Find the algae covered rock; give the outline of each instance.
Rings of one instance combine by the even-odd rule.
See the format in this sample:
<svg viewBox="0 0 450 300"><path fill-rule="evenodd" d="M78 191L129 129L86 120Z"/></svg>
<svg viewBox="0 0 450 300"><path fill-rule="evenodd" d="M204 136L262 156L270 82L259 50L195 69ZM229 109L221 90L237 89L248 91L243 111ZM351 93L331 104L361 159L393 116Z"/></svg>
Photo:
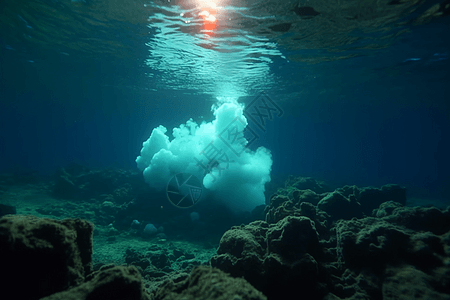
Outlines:
<svg viewBox="0 0 450 300"><path fill-rule="evenodd" d="M204 266L199 266L193 270L189 277L183 281L176 283L169 281L163 284L156 293L154 300L196 300L194 299L211 300L215 299L220 300L236 299L245 300L263 300L267 299L261 292L257 290L243 278L234 278L218 269Z"/></svg>
<svg viewBox="0 0 450 300"><path fill-rule="evenodd" d="M15 299L38 299L82 283L86 275L92 272L92 238L93 226L90 222L78 219L55 220L51 219L43 219L31 216L15 215L9 215L0 219L0 264L4 275L2 281L2 293L9 295L15 295Z"/></svg>

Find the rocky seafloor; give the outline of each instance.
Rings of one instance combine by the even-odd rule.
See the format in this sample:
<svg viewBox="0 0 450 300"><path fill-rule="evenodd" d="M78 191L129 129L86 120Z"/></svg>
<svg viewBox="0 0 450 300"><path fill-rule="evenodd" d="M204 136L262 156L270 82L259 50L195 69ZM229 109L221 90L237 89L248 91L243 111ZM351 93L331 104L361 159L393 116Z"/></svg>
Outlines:
<svg viewBox="0 0 450 300"><path fill-rule="evenodd" d="M211 208L199 207L200 223L177 210L157 210L166 199L149 207L141 200L149 197L158 198L158 194L151 194L135 173L120 170L108 171L72 167L58 171L56 177L46 182L32 177L20 178L0 176L0 236L0 263L3 275L1 280L4 299L264 299L450 299L450 208L408 206L406 188L393 184L377 187L346 186L331 190L322 183L311 178L293 177L271 195L269 205L256 208L251 214L240 219L224 218L214 223ZM146 236L143 228L151 219L158 229L152 236ZM139 220L139 226L129 226L133 220Z"/></svg>

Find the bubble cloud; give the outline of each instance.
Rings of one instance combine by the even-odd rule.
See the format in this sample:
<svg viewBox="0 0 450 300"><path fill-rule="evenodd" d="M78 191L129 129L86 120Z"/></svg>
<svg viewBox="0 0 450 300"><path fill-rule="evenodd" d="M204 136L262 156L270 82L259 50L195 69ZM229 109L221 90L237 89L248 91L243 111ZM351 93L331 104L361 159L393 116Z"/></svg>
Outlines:
<svg viewBox="0 0 450 300"><path fill-rule="evenodd" d="M247 148L248 141L244 136L244 131L248 124L243 112L245 106L234 101L229 101L213 105L212 109L215 119L211 122L203 122L199 125L191 119L172 130L173 139L171 141L167 133L167 129L161 125L153 130L150 137L143 144L140 155L136 160L138 168L143 171L144 178L151 187L162 191L174 175L180 173L189 173L197 177L202 181L205 188L213 193L215 201L219 201L235 213L249 212L258 205L265 204L265 183L270 181L272 159L270 151L262 146L254 151Z"/></svg>

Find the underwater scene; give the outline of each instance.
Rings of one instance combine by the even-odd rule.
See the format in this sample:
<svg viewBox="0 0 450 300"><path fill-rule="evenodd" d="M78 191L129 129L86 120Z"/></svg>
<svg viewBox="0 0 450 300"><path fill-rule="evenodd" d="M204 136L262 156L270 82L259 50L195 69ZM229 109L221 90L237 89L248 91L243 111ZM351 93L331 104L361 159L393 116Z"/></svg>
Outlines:
<svg viewBox="0 0 450 300"><path fill-rule="evenodd" d="M1 0L0 9L0 255L2 299L84 300L214 300L305 299L309 300L450 299L450 0L16 0Z"/></svg>

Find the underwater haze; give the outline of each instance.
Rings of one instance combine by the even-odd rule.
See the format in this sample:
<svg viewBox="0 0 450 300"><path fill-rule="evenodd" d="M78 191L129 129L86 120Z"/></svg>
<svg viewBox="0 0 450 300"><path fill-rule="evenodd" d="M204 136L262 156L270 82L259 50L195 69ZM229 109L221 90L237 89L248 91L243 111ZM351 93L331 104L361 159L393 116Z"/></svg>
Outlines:
<svg viewBox="0 0 450 300"><path fill-rule="evenodd" d="M447 33L450 28L448 9L437 1L363 1L358 4L342 1L220 1L216 3L205 1L20 1L5 0L1 2L0 41L0 118L1 145L0 172L36 172L51 174L58 168L74 163L92 167L136 168L135 159L154 128L163 125L170 131L192 118L197 123L213 120L212 105L220 99L233 99L246 106L262 92L282 109L280 116L266 117L264 130L255 126L257 140L249 147L250 151L262 146L271 151L273 162L271 172L272 178L290 175L314 176L333 184L378 185L396 183L407 186L410 193L448 201L449 168L450 106L448 98L450 40Z"/></svg>

